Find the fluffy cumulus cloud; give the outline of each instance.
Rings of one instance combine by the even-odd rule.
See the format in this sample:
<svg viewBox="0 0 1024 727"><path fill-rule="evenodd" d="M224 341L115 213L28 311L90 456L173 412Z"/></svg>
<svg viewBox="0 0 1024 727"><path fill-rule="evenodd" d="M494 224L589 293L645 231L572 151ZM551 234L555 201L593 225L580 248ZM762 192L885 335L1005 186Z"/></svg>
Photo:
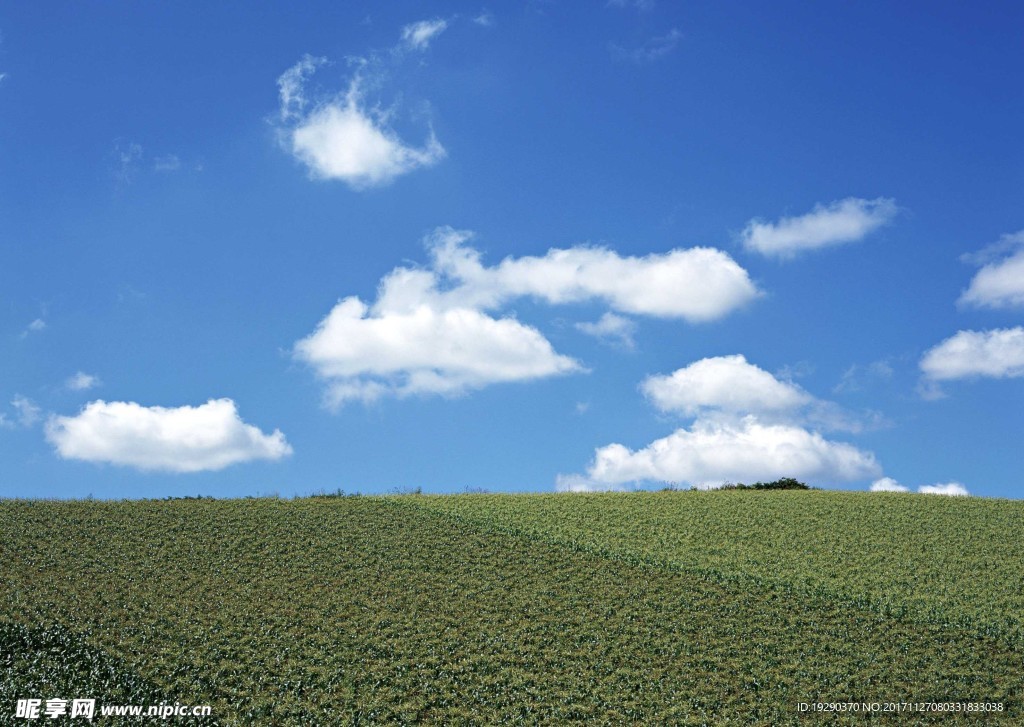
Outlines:
<svg viewBox="0 0 1024 727"><path fill-rule="evenodd" d="M920 368L928 379L935 381L977 377L1008 378L1024 376L1024 327L980 331L960 331L926 352L920 361Z"/></svg>
<svg viewBox="0 0 1024 727"><path fill-rule="evenodd" d="M882 198L871 200L856 198L848 198L826 205L817 204L812 211L802 216L783 218L774 223L751 219L742 233L743 243L747 249L766 255L782 258L788 258L805 251L857 241L891 221L897 213L897 207L892 199Z"/></svg>
<svg viewBox="0 0 1024 727"><path fill-rule="evenodd" d="M809 425L826 430L856 432L883 425L884 419L872 412L860 414L849 411L834 403L813 396L796 384L778 379L770 373L748 362L742 354L705 358L667 375L651 375L641 383L640 389L655 406L662 411L687 416L733 415L756 414L760 421Z"/></svg>
<svg viewBox="0 0 1024 727"><path fill-rule="evenodd" d="M958 301L959 305L1000 309L1024 307L1024 229L1014 234L1006 235L997 243L973 258L985 260L995 258L987 261L974 277Z"/></svg>
<svg viewBox="0 0 1024 727"><path fill-rule="evenodd" d="M510 318L496 319L471 308L440 309L424 303L405 309L370 308L357 298L349 297L338 303L312 334L295 345L296 356L314 367L318 374L329 382L328 403L335 407L353 399L370 401L384 394L455 394L494 383L529 380L580 370L579 364L571 358L557 354L547 340L535 329Z"/></svg>
<svg viewBox="0 0 1024 727"><path fill-rule="evenodd" d="M339 180L356 190L386 185L397 177L419 168L433 165L445 157L445 150L430 130L423 146L407 145L390 126L388 113L367 104L364 96L362 71L357 71L343 95L329 98L311 99L307 91L308 78L327 60L306 56L278 79L280 103L280 131L283 145L305 165L314 179Z"/></svg>
<svg viewBox="0 0 1024 727"><path fill-rule="evenodd" d="M846 443L835 442L800 427L782 424L762 424L752 414L738 421L698 420L689 428L680 428L670 435L635 451L617 443L598 448L593 461L584 475L560 475L555 485L562 490L587 490L610 489L651 482L692 485L701 488L711 488L727 482L761 480L788 476L815 481L854 480L880 475L880 468L873 455Z"/></svg>
<svg viewBox="0 0 1024 727"><path fill-rule="evenodd" d="M465 245L471 234L442 227L430 238L434 269L456 284L444 295L449 299L477 307L494 307L515 298L528 296L551 304L561 304L600 300L618 312L670 318L680 318L693 322L711 321L720 318L757 297L759 292L746 271L724 252L713 248L697 247L638 257L624 257L607 248L582 246L550 250L543 256L508 257L493 267L484 266L479 251Z"/></svg>
<svg viewBox="0 0 1024 727"><path fill-rule="evenodd" d="M292 453L292 449L279 429L268 435L242 421L232 399L218 399L201 405L172 408L143 406L133 402L107 402L99 400L88 403L77 416L51 416L46 425L46 437L62 458L126 466L146 471L191 472L220 470L230 465L253 460L278 460Z"/></svg>
<svg viewBox="0 0 1024 727"><path fill-rule="evenodd" d="M720 409L733 412L757 412L790 410L810 403L815 399L797 385L776 379L773 375L748 362L742 354L702 359L670 374L649 376L641 385L641 389L654 405L663 411L693 416L707 409Z"/></svg>
<svg viewBox="0 0 1024 727"><path fill-rule="evenodd" d="M607 249L582 247L549 251L544 257L507 258L493 268L483 265L479 252L465 245L471 234L444 227L427 238L431 261L429 268L397 268L383 278L372 306L353 296L340 301L311 334L294 345L295 357L311 365L328 386L327 402L334 407L351 400L371 401L383 395L458 394L494 383L530 380L583 370L575 359L556 353L549 341L536 329L508 316L498 317L492 313L515 298L529 297L552 304L598 300L621 312L699 320L720 317L758 294L745 271L722 252L700 248L638 258L623 257ZM629 332L628 321L603 318L592 332L621 335ZM691 295L686 287L696 287L700 295Z"/></svg>
<svg viewBox="0 0 1024 727"><path fill-rule="evenodd" d="M873 455L846 443L828 440L817 430L836 429L859 431L864 424L833 403L820 400L795 384L781 380L738 355L704 358L667 375L650 375L639 385L642 392L661 411L695 419L692 424L635 451L616 443L596 449L594 459L584 474L558 476L558 489L577 490L614 489L654 482L685 484L702 488L715 487L727 482L761 480L788 476L826 482L854 480L881 474Z"/></svg>

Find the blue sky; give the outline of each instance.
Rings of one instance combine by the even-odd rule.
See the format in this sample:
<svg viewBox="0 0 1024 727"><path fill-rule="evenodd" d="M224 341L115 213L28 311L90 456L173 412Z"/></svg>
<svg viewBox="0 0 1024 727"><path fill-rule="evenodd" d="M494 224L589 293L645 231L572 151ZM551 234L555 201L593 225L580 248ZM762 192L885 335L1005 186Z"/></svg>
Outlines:
<svg viewBox="0 0 1024 727"><path fill-rule="evenodd" d="M717 484L792 475L819 486L848 489L937 487L947 493L1019 498L1024 424L1024 126L1024 13L1019 4L889 3L675 3L649 2L492 4L411 3L235 4L12 4L0 11L0 497L304 494L319 490L536 491Z"/></svg>

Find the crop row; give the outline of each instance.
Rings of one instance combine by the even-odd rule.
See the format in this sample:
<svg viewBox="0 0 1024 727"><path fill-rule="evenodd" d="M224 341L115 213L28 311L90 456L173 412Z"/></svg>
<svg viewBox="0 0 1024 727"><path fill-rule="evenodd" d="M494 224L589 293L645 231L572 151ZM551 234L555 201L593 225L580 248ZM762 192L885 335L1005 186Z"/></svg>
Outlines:
<svg viewBox="0 0 1024 727"><path fill-rule="evenodd" d="M510 495L398 498L394 502L456 516L484 527L499 528L550 543L638 562L653 563L725 580L756 581L806 593L822 593L893 616L972 628L1024 647L1024 561L1019 554L1019 538L1024 529L1024 502L883 493L687 491L516 496Z"/></svg>
<svg viewBox="0 0 1024 727"><path fill-rule="evenodd" d="M958 628L920 624L762 584L717 582L641 561L633 563L509 533L449 513L427 510L413 497L400 501L377 498L109 503L0 503L0 621L74 635L161 693L191 704L211 704L220 724L539 723L797 724L799 701L919 699L1004 701L1016 720L1022 694L1021 653L1002 640ZM6 678L23 679L13 668Z"/></svg>

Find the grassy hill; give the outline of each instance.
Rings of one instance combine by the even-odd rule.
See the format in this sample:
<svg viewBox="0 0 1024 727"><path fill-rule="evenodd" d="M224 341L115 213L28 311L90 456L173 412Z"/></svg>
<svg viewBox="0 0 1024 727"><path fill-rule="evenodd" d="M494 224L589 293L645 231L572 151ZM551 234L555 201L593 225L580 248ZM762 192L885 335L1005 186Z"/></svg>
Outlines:
<svg viewBox="0 0 1024 727"><path fill-rule="evenodd" d="M212 704L216 724L541 723L814 724L823 717L798 713L800 701L1003 702L1005 712L990 715L906 714L879 718L892 723L1024 722L1024 560L1020 556L1024 502L872 493L730 491L576 495L485 495L111 502L1 502L0 523L0 725L14 713L15 698L93 696L100 702Z"/></svg>

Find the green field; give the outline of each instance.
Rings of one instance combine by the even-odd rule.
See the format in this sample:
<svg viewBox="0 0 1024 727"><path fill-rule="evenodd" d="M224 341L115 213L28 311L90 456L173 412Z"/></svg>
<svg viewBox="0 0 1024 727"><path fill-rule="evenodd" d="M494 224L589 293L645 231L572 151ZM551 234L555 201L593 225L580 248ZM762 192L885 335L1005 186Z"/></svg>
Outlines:
<svg viewBox="0 0 1024 727"><path fill-rule="evenodd" d="M16 698L89 697L112 704L174 702L213 706L213 724L264 725L377 723L800 724L865 721L863 716L800 715L799 702L1002 702L1003 713L877 715L879 723L1024 723L1024 559L1020 555L1024 502L873 493L725 491L574 495L482 495L108 502L0 501L0 724L33 724L13 717Z"/></svg>

